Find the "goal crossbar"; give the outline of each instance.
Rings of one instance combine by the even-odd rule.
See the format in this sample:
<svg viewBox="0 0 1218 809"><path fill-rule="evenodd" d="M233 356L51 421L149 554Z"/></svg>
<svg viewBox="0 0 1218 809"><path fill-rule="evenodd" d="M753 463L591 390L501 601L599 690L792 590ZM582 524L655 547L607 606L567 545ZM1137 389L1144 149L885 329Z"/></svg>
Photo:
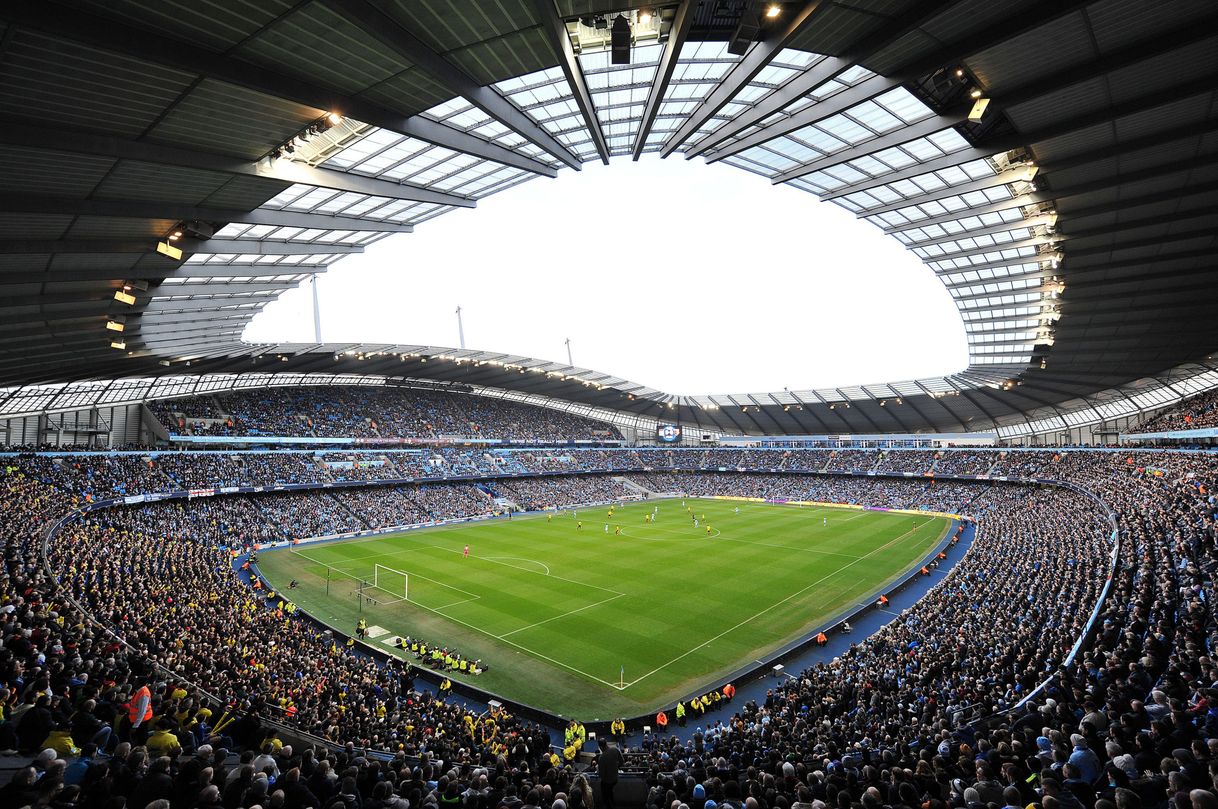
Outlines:
<svg viewBox="0 0 1218 809"><path fill-rule="evenodd" d="M361 591L368 589L375 589L387 594L391 597L389 600L377 599L380 604L390 604L408 600L408 594L409 574L403 571L379 564L374 564L373 579L371 583L366 582L360 586Z"/></svg>

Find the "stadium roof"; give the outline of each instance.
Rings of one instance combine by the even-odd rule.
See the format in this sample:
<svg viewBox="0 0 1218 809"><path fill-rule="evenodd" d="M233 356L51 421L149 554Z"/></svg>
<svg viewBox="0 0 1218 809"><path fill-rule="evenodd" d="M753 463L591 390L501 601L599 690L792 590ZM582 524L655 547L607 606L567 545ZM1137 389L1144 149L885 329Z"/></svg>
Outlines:
<svg viewBox="0 0 1218 809"><path fill-rule="evenodd" d="M643 3L631 0L434 0L424 3L381 0L229 1L203 6L173 0L77 0L0 6L0 97L6 110L0 149L0 320L8 326L0 354L0 385L183 373L248 371L271 354L283 372L374 373L383 361L408 376L446 378L448 364L511 391L528 387L580 402L609 393L626 408L685 407L703 423L725 402L761 408L767 418L721 428L749 432L815 431L775 414L806 399L791 393L681 400L604 375L532 374L490 363L420 360L449 350L414 347L256 346L239 341L251 317L282 292L363 246L501 190L594 160L652 152L730 163L842 205L897 238L929 264L957 301L970 343L970 367L949 378L805 393L809 406L857 401L837 431L985 428L1179 368L1203 361L1218 341L1212 264L1218 225L1218 14L1209 0L1039 0L811 0L770 5L746 0ZM610 64L604 33L623 9L636 36L630 65ZM910 404L895 420L870 407L895 396Z"/></svg>

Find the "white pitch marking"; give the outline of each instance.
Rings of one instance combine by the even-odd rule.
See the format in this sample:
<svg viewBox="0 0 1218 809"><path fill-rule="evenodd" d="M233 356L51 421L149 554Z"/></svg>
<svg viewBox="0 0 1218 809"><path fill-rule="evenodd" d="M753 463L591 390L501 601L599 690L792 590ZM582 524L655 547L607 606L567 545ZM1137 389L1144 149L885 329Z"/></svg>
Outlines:
<svg viewBox="0 0 1218 809"><path fill-rule="evenodd" d="M475 557L494 562L501 560L510 560L526 562L537 565L545 570L544 575L548 576L552 575L549 568L546 564L528 558L504 556L502 557ZM517 569L526 570L525 568L520 568L514 565L508 565L511 567L516 567ZM535 571L527 571L530 572L537 572Z"/></svg>
<svg viewBox="0 0 1218 809"><path fill-rule="evenodd" d="M691 649L674 658L627 684L623 687L630 687L655 673L701 649L742 626L820 584L824 581L843 572L863 560L879 552L904 539L917 531L917 525L887 543L874 549L865 556L847 563L840 568L824 576L798 591L771 605Z"/></svg>
<svg viewBox="0 0 1218 809"><path fill-rule="evenodd" d="M618 594L594 603L586 605L582 607L571 610L565 613L542 620L508 632L503 635L499 636L501 639L513 634L527 630L541 625L609 602L623 596L625 594Z"/></svg>

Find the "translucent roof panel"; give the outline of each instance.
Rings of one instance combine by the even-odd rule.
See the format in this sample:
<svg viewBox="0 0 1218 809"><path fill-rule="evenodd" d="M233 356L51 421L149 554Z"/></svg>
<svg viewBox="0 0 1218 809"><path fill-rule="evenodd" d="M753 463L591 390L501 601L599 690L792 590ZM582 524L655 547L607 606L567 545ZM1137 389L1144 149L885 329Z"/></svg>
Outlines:
<svg viewBox="0 0 1218 809"><path fill-rule="evenodd" d="M647 149L659 149L713 91L720 81L741 58L727 52L727 42L695 42L685 41L647 142ZM735 111L729 104L702 126L687 142L696 141L731 118Z"/></svg>
<svg viewBox="0 0 1218 809"><path fill-rule="evenodd" d="M727 159L729 163L773 177L828 156L866 143L934 114L929 108L901 87L871 99L865 100L845 110L738 152ZM831 171L815 172L804 177L797 187L821 195L852 183L878 177L898 169L938 157L969 145L953 130L947 130L948 134L940 133L881 151L864 159L845 163ZM878 189L863 202L853 200L862 207L877 207L902 198L897 192ZM921 193L930 189L914 186L912 190ZM946 181L938 180L938 188L947 185Z"/></svg>
<svg viewBox="0 0 1218 809"><path fill-rule="evenodd" d="M494 89L584 161L595 159L597 155L593 139L586 126L573 93L561 68L553 67L524 76L510 79L492 85Z"/></svg>
<svg viewBox="0 0 1218 809"><path fill-rule="evenodd" d="M610 63L610 51L603 51L580 55L578 59L586 80L601 127L611 155L625 155L631 152L665 45L649 44L633 48L629 65L614 65Z"/></svg>

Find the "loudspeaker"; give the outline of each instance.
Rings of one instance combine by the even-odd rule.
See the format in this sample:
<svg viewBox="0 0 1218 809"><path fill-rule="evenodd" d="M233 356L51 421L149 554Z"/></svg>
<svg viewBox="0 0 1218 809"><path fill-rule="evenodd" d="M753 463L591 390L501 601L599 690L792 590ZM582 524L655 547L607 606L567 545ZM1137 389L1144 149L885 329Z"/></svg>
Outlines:
<svg viewBox="0 0 1218 809"><path fill-rule="evenodd" d="M619 14L614 21L611 33L611 64L631 64L631 31L629 23L623 15Z"/></svg>

